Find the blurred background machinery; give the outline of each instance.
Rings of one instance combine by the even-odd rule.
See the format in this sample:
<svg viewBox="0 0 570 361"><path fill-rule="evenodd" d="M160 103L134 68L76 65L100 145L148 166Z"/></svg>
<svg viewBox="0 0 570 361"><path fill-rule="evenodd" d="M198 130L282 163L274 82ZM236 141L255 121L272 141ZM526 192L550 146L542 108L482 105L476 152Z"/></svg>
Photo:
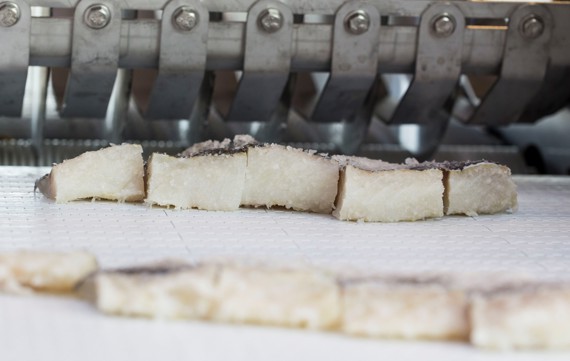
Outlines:
<svg viewBox="0 0 570 361"><path fill-rule="evenodd" d="M147 152L160 151L174 154L197 141L248 133L263 141L281 142L332 153L356 154L398 162L411 155L420 159L489 159L507 164L517 173L570 174L570 2L502 2L407 0L257 0L0 0L0 165L46 165L110 143L140 142Z"/></svg>

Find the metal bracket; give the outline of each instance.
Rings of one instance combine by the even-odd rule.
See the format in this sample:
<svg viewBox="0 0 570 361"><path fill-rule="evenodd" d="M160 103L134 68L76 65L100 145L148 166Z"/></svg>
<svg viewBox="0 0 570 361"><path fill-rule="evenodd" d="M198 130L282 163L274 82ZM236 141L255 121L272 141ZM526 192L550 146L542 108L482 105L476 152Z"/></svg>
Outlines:
<svg viewBox="0 0 570 361"><path fill-rule="evenodd" d="M511 15L505 41L503 60L499 77L484 97L473 115L467 122L473 124L506 125L515 121L519 118L528 103L538 92L544 79L548 66L550 55L549 47L553 25L552 15L544 6L536 4L519 6Z"/></svg>
<svg viewBox="0 0 570 361"><path fill-rule="evenodd" d="M277 109L289 79L292 53L293 25L293 13L288 7L279 1L261 0L256 3L249 9L245 33L245 47L244 68L235 97L230 109L227 119L235 121L268 121Z"/></svg>
<svg viewBox="0 0 570 361"><path fill-rule="evenodd" d="M415 65L415 74L408 89L391 116L390 123L397 124L411 123L432 125L446 123L449 117L442 114L444 104L455 88L459 80L461 73L462 51L465 25L465 18L461 11L454 5L447 3L434 3L422 14L418 31L417 46L417 55Z"/></svg>
<svg viewBox="0 0 570 361"><path fill-rule="evenodd" d="M81 0L77 5L74 16L73 27L71 69L64 97L64 103L61 115L65 117L87 117L104 118L106 113L117 73L119 59L121 24L121 9L117 0Z"/></svg>
<svg viewBox="0 0 570 361"><path fill-rule="evenodd" d="M206 66L209 12L199 0L172 0L166 6L163 11L161 28L160 43L159 68L158 75L152 91L146 117L153 119L188 119L200 94L201 85L204 79L204 74Z"/></svg>
<svg viewBox="0 0 570 361"><path fill-rule="evenodd" d="M0 115L5 116L17 117L21 116L24 95L29 62L30 40L31 16L30 8L26 2L22 0L14 0L0 3L2 10L2 21L0 25L0 37L2 44L4 50L0 53Z"/></svg>
<svg viewBox="0 0 570 361"><path fill-rule="evenodd" d="M314 121L328 123L333 122L350 121L363 105L377 76L378 68L378 54L380 22L380 15L376 7L368 3L360 1L350 1L342 5L338 10L335 17L333 35L332 60L330 76L324 88L311 117Z"/></svg>

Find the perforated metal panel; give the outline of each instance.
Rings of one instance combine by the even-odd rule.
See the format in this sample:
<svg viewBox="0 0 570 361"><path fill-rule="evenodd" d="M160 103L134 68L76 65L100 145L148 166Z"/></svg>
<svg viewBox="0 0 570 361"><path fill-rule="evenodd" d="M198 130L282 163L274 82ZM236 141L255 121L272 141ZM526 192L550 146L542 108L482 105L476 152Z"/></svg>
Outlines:
<svg viewBox="0 0 570 361"><path fill-rule="evenodd" d="M520 211L514 214L472 217L450 217L422 222L382 224L341 222L330 216L277 210L245 209L235 212L178 211L136 204L85 201L59 205L33 192L34 180L49 169L19 167L0 167L0 252L23 248L57 250L85 249L95 253L105 268L168 258L180 258L192 261L215 258L247 258L299 262L328 266L388 270L509 271L530 273L542 278L570 280L570 177L518 177ZM331 352L329 359L372 359L381 352L415 358L414 350L427 359L429 355L439 357L509 358L514 355L483 354L465 345L359 340L331 335L319 335L301 331L266 329L238 326L205 325L200 323L151 324L141 320L112 320L73 300L16 298L0 296L0 346L4 347L7 337L14 342L38 343L50 351L69 346L64 342L53 344L39 341L42 329L53 338L59 332L61 337L79 337L78 345L95 351L86 357L110 357L108 352L124 352L120 339L131 345L138 344L137 338L159 337L158 345L146 344L138 346L147 351L140 354L142 358L174 350L191 355L194 351L203 356L208 348L195 342L181 343L183 339L194 337L210 345L214 358L263 359L283 359L304 356L321 357L320 352ZM88 345L90 331L110 347L108 351ZM225 351L214 348L222 341L229 345ZM551 358L561 357L569 360L569 354L548 354ZM49 324L62 321L51 335ZM302 345L297 349L289 349L289 343ZM532 355L516 354L518 359ZM17 352L32 352L23 347ZM36 331L27 334L30 326ZM76 330L87 333L82 337Z"/></svg>

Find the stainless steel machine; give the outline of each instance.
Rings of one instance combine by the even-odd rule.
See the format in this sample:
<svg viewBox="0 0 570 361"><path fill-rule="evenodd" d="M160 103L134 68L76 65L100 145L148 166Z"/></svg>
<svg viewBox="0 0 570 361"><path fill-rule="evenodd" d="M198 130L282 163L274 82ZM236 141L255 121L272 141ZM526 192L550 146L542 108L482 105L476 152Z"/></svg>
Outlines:
<svg viewBox="0 0 570 361"><path fill-rule="evenodd" d="M105 144L126 141L142 142L146 149L176 152L198 140L249 133L261 140L293 143L330 152L355 153L395 160L408 156L455 159L482 157L505 162L518 172L570 173L570 2L566 1L538 3L514 2L405 0L202 0L0 0L0 164L47 164Z"/></svg>

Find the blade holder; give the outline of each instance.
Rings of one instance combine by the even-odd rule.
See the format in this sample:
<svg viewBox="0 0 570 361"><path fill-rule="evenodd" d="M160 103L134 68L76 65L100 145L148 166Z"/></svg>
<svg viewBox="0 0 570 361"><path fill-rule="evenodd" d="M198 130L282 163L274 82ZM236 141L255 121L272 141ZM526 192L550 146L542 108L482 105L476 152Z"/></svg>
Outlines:
<svg viewBox="0 0 570 361"><path fill-rule="evenodd" d="M62 117L88 117L103 118L106 114L117 73L119 58L121 27L121 8L116 0L81 0L77 5L73 22L71 69L64 97L64 104L61 113Z"/></svg>
<svg viewBox="0 0 570 361"><path fill-rule="evenodd" d="M14 1L0 3L0 38L2 42L3 50L0 55L0 116L5 116L18 117L21 115L29 62L30 46L31 15L29 6L24 0L12 0Z"/></svg>
<svg viewBox="0 0 570 361"><path fill-rule="evenodd" d="M420 124L429 124L443 126L448 121L449 115L441 114L443 105L454 90L461 74L463 41L464 37L465 19L461 11L452 4L443 3L431 5L422 15L420 22L417 43L417 56L415 64L415 72L411 84L391 117L390 123L397 124L411 123Z"/></svg>
<svg viewBox="0 0 570 361"><path fill-rule="evenodd" d="M248 12L245 34L245 50L243 71L234 100L231 106L227 119L235 121L269 121L279 105L289 78L292 54L293 26L293 12L281 2L269 0L262 0L255 3Z"/></svg>
<svg viewBox="0 0 570 361"><path fill-rule="evenodd" d="M521 115L529 101L537 94L544 79L548 67L550 50L550 42L552 30L552 15L543 5L533 4L531 5L522 5L515 10L510 17L506 38L500 75L483 99L468 123L475 124L506 125L516 121Z"/></svg>
<svg viewBox="0 0 570 361"><path fill-rule="evenodd" d="M159 65L158 76L154 83L146 116L151 119L188 119L200 95L206 66L208 30L209 26L209 13L199 0L172 0L164 8L161 26Z"/></svg>
<svg viewBox="0 0 570 361"><path fill-rule="evenodd" d="M352 121L355 116L363 105L377 76L378 70L378 53L380 33L380 15L376 7L365 2L359 1L350 1L341 6L336 13L333 32L332 58L331 71L327 82L316 105L311 118L315 121L325 123Z"/></svg>

